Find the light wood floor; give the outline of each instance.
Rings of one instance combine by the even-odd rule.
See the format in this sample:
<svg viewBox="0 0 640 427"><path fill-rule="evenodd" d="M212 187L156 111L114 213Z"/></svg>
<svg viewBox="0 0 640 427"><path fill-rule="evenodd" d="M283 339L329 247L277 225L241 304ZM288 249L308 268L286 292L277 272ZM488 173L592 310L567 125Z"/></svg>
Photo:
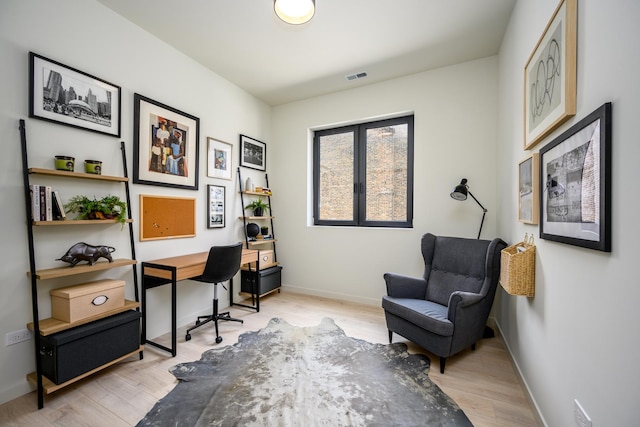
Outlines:
<svg viewBox="0 0 640 427"><path fill-rule="evenodd" d="M177 379L167 369L174 364L199 360L201 353L215 345L213 325L206 325L192 333L192 341L184 342L184 326L178 336L178 354L174 359L168 354L149 346L145 348L143 361L133 357L77 383L45 397L45 407L38 411L35 391L0 406L0 426L68 426L114 427L135 425L152 407L161 398L174 388ZM393 342L406 342L411 352L425 353L432 359L429 377L459 404L475 426L536 426L530 406L516 377L500 337L481 340L475 351L468 350L448 359L445 375L439 373L439 359L395 334ZM389 343L383 312L381 308L284 292L263 298L260 312L234 307L230 310L232 316L244 319L244 324L221 322L221 334L224 340L219 346L234 344L241 333L261 329L273 317L281 317L294 325L303 326L314 326L324 317L331 317L350 336L378 343ZM168 344L169 336L165 335L157 340Z"/></svg>

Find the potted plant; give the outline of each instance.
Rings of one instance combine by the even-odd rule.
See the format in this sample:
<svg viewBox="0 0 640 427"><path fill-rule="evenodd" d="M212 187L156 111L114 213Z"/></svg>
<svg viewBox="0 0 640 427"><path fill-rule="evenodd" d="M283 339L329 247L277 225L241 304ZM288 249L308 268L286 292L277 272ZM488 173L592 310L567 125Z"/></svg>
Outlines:
<svg viewBox="0 0 640 427"><path fill-rule="evenodd" d="M125 223L126 217L126 203L120 200L119 196L106 196L99 200L95 198L91 199L85 196L79 195L69 199L68 203L64 205L65 212L70 213L77 213L77 219L91 220L89 219L115 219L121 223Z"/></svg>
<svg viewBox="0 0 640 427"><path fill-rule="evenodd" d="M269 227L267 226L261 226L261 233L263 236L267 236L269 233Z"/></svg>
<svg viewBox="0 0 640 427"><path fill-rule="evenodd" d="M268 210L269 209L269 205L265 203L264 203L262 199L259 198L254 200L244 208L247 209L253 209L254 215L258 217L263 216L264 212L264 210Z"/></svg>

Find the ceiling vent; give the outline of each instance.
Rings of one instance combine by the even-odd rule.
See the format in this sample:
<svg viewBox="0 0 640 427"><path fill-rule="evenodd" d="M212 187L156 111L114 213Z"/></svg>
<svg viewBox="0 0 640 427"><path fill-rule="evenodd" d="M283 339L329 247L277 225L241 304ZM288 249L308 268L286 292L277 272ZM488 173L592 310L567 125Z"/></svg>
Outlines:
<svg viewBox="0 0 640 427"><path fill-rule="evenodd" d="M367 77L367 73L365 72L362 72L354 74L345 76L346 80L351 81L364 78Z"/></svg>

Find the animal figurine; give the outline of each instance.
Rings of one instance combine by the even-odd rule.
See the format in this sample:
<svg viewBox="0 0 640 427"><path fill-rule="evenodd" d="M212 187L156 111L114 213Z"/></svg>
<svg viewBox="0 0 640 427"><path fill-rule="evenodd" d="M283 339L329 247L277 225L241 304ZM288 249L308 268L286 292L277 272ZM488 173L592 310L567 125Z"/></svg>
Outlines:
<svg viewBox="0 0 640 427"><path fill-rule="evenodd" d="M114 262L110 254L115 251L115 248L108 246L95 246L82 242L80 242L73 245L61 258L57 259L64 262L71 263L70 267L73 267L81 261L87 261L91 266L101 257L105 258L110 262Z"/></svg>

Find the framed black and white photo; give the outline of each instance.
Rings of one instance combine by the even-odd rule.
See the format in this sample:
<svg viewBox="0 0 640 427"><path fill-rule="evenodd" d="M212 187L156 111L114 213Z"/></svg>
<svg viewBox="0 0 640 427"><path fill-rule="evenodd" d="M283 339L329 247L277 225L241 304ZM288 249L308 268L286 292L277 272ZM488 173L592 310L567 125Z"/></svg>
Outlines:
<svg viewBox="0 0 640 427"><path fill-rule="evenodd" d="M604 104L540 150L540 186L541 190L540 205L540 238L607 252L611 250L611 103Z"/></svg>
<svg viewBox="0 0 640 427"><path fill-rule="evenodd" d="M265 171L266 169L266 144L262 142L244 135L240 135L240 166Z"/></svg>
<svg viewBox="0 0 640 427"><path fill-rule="evenodd" d="M207 139L208 144L207 157L207 176L209 177L230 180L232 179L232 144L209 137Z"/></svg>
<svg viewBox="0 0 640 427"><path fill-rule="evenodd" d="M199 118L135 93L134 98L134 169L133 183L146 184L194 190L198 190L199 150Z"/></svg>
<svg viewBox="0 0 640 427"><path fill-rule="evenodd" d="M221 228L225 227L225 187L216 185L208 185L208 200L207 204L208 208L207 216L208 220L208 228Z"/></svg>
<svg viewBox="0 0 640 427"><path fill-rule="evenodd" d="M530 149L542 140L561 124L576 113L576 98L577 88L576 84L577 24L577 0L561 0L532 53L525 66L524 75L525 85L524 150Z"/></svg>
<svg viewBox="0 0 640 427"><path fill-rule="evenodd" d="M519 163L518 170L519 179L518 216L519 221L528 224L538 224L539 210L538 202L539 198L539 153L534 153Z"/></svg>
<svg viewBox="0 0 640 427"><path fill-rule="evenodd" d="M29 52L29 117L35 118L104 134L120 138L121 126L121 91L120 87L89 74L34 53Z"/></svg>

